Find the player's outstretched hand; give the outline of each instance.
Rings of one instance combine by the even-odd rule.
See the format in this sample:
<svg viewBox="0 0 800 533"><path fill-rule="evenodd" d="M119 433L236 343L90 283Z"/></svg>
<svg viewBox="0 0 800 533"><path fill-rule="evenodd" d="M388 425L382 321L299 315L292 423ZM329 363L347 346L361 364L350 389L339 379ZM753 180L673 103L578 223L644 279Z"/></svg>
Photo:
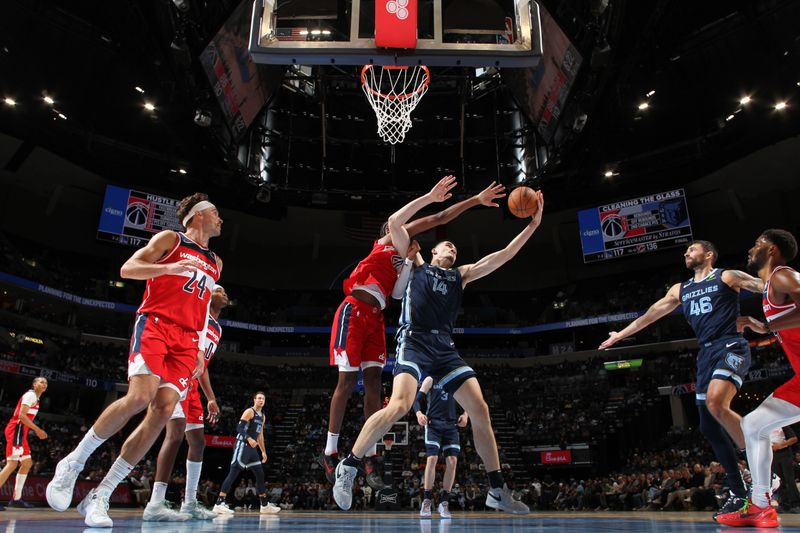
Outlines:
<svg viewBox="0 0 800 533"><path fill-rule="evenodd" d="M421 412L417 412L416 415L418 423L422 426L426 426L428 424L428 420L426 416L426 415Z"/></svg>
<svg viewBox="0 0 800 533"><path fill-rule="evenodd" d="M769 331L768 327L763 323L749 316L739 316L736 321L736 327L738 332L743 333L747 327L748 328L757 333L764 334L768 333Z"/></svg>
<svg viewBox="0 0 800 533"><path fill-rule="evenodd" d="M215 425L219 419L220 409L215 399L207 401L207 412L208 410L207 420L211 425Z"/></svg>
<svg viewBox="0 0 800 533"><path fill-rule="evenodd" d="M194 261L186 259L173 263L171 263L164 265L164 274L178 274L184 272L188 270L196 270L196 265Z"/></svg>
<svg viewBox="0 0 800 533"><path fill-rule="evenodd" d="M610 331L609 334L609 338L604 341L598 348L600 350L604 350L609 348L618 342L622 338L617 331Z"/></svg>
<svg viewBox="0 0 800 533"><path fill-rule="evenodd" d="M431 190L428 195L432 202L442 202L452 197L452 195L449 191L453 189L457 184L455 176L449 175L441 179Z"/></svg>
<svg viewBox="0 0 800 533"><path fill-rule="evenodd" d="M48 434L44 431L40 429L35 432L35 433L37 437L41 440L44 440L48 438Z"/></svg>
<svg viewBox="0 0 800 533"><path fill-rule="evenodd" d="M497 184L494 180L490 185L478 194L477 197L480 203L485 206L495 207L499 207L499 204L495 200L502 198L506 196L504 184Z"/></svg>
<svg viewBox="0 0 800 533"><path fill-rule="evenodd" d="M542 191L535 191L535 195L537 199L538 205L538 209L532 217L530 224L537 227L541 224L544 208L544 197Z"/></svg>

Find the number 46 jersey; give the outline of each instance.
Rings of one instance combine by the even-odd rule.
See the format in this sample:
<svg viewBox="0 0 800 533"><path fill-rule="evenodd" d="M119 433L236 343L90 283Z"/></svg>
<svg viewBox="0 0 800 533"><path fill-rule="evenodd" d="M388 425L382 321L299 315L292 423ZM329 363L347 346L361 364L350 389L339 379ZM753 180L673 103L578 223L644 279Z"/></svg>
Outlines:
<svg viewBox="0 0 800 533"><path fill-rule="evenodd" d="M157 264L167 264L189 259L196 267L174 275L163 275L147 280L143 301L137 312L139 314L151 314L165 319L184 329L200 332L204 330L212 291L220 275L215 254L192 240L182 233L177 232L178 238L174 246Z"/></svg>
<svg viewBox="0 0 800 533"><path fill-rule="evenodd" d="M695 281L693 278L681 284L680 295L683 313L695 333L700 344L724 337L739 335L736 331L736 320L740 313L738 292L731 288L721 280L723 270L714 268L702 281Z"/></svg>

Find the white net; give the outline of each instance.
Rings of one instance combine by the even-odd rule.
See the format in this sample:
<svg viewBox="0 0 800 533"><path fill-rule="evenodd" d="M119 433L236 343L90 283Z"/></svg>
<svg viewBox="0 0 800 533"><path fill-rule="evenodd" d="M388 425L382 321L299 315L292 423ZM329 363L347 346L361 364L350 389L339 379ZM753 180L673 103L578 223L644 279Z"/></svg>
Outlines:
<svg viewBox="0 0 800 533"><path fill-rule="evenodd" d="M378 134L386 142L396 144L403 141L406 134L412 126L412 121L410 115L417 105L421 97L427 92L430 79L429 69L425 66L390 66L386 67L367 65L362 70L361 78L362 88L377 116Z"/></svg>

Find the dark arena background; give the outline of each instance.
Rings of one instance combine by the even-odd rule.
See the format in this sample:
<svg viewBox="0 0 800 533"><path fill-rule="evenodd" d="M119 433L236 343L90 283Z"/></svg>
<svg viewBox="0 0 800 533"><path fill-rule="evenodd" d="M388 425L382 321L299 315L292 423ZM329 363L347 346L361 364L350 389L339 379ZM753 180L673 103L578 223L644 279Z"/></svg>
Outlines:
<svg viewBox="0 0 800 533"><path fill-rule="evenodd" d="M230 300L219 316L223 336L207 371L220 409L218 423L206 422L197 503L219 512L218 495L241 438L237 424L257 391L265 391L264 424L266 497L260 501L251 467L226 495L231 513L180 522L144 520L164 433L118 485L109 499L114 531L204 532L285 531L720 531L713 517L733 497L725 469L700 427L697 393L698 341L680 307L603 351L597 347L692 275L683 256L695 239L714 242L721 269L746 270L749 249L766 228L800 232L800 1L472 0L8 0L0 18L0 410L7 456L21 458L19 401L37 377L47 378L33 422L48 438L27 433L30 461L7 460L0 532L84 531L87 526L75 507L122 458L122 444L157 404L146 404L92 453L77 479L71 507L60 514L48 506L45 492L59 462L88 436L101 411L128 393L128 356L139 347L135 319L146 284L121 273L122 265L160 231L186 231L176 210L182 197L206 192L224 224L209 246L225 262L220 281ZM327 446L330 403L341 374L330 362L331 347L349 326L338 312L351 271L367 256L389 215L430 190L446 174L457 177L451 199L424 207L413 220L467 200L471 208L453 220L416 236L425 262L441 240L458 246L458 267L504 248L529 223L512 215L503 196L493 208L472 199L492 183L541 191L545 198L541 224L511 260L464 291L452 336L459 354L475 372L488 408L507 494L529 506L530 514L507 514L488 507L491 486L470 424L459 429L460 447L453 488L442 496L446 460L439 459L431 492L432 516L422 517L428 434L413 411L403 416L378 443L374 465L385 487L374 491L359 473L350 511L339 510L321 458ZM776 336L746 331L752 361L729 408L745 416L795 373ZM783 529L800 531L800 452L790 424L772 436L773 464L782 486L770 499ZM393 370L404 365L396 334L403 304L390 300L384 313L386 350L380 399L386 407L392 394ZM339 460L348 456L364 423L365 380L359 371L346 407L338 443ZM165 496L177 512L185 497L187 444L180 446ZM740 314L764 321L760 289L739 291ZM416 70L419 77L401 88L368 77L371 72L404 76ZM397 137L380 136L370 98L386 112ZM734 452L748 487L752 478L745 450ZM451 518L441 517L441 502L448 502ZM722 429L723 448L734 445ZM30 467L26 478L10 470Z"/></svg>

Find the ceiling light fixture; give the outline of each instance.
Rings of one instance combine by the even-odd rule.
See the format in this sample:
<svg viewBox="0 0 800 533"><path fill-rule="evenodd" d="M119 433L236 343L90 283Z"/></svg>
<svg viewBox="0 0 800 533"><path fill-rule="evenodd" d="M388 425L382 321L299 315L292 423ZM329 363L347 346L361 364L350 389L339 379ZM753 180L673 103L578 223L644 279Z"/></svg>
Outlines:
<svg viewBox="0 0 800 533"><path fill-rule="evenodd" d="M153 104L149 102L145 102L144 104L144 108L149 111L152 112L155 110L155 106Z"/></svg>
<svg viewBox="0 0 800 533"><path fill-rule="evenodd" d="M779 111L783 110L787 107L787 103L784 101L779 101L781 102L777 102L774 106L775 111Z"/></svg>
<svg viewBox="0 0 800 533"><path fill-rule="evenodd" d="M646 95L648 98L654 95L655 94L655 90L650 90Z"/></svg>
<svg viewBox="0 0 800 533"><path fill-rule="evenodd" d="M746 95L739 100L740 105L745 105L751 102L751 97L748 95Z"/></svg>
<svg viewBox="0 0 800 533"><path fill-rule="evenodd" d="M57 115L57 116L63 120L66 120L67 118L64 114L59 112Z"/></svg>
<svg viewBox="0 0 800 533"><path fill-rule="evenodd" d="M648 108L649 106L650 105L646 102L643 102L638 105L638 109L640 110L644 110Z"/></svg>
<svg viewBox="0 0 800 533"><path fill-rule="evenodd" d="M177 172L183 175L185 175L187 174L187 170L183 168L179 168Z"/></svg>
<svg viewBox="0 0 800 533"><path fill-rule="evenodd" d="M48 104L51 105L52 105L54 104L54 100L49 96L45 95L43 98L43 101Z"/></svg>
<svg viewBox="0 0 800 533"><path fill-rule="evenodd" d="M145 92L143 88L139 86L135 86L135 90L140 93L142 94L146 93Z"/></svg>
<svg viewBox="0 0 800 533"><path fill-rule="evenodd" d="M734 118L734 114L731 114L727 116L725 120L728 121L732 120Z"/></svg>
<svg viewBox="0 0 800 533"><path fill-rule="evenodd" d="M9 97L5 97L7 98L4 98L4 103L9 106L14 106L18 103L15 100Z"/></svg>
<svg viewBox="0 0 800 533"><path fill-rule="evenodd" d="M614 175L613 171L609 170L606 170L604 173L604 177L609 178L613 176Z"/></svg>

